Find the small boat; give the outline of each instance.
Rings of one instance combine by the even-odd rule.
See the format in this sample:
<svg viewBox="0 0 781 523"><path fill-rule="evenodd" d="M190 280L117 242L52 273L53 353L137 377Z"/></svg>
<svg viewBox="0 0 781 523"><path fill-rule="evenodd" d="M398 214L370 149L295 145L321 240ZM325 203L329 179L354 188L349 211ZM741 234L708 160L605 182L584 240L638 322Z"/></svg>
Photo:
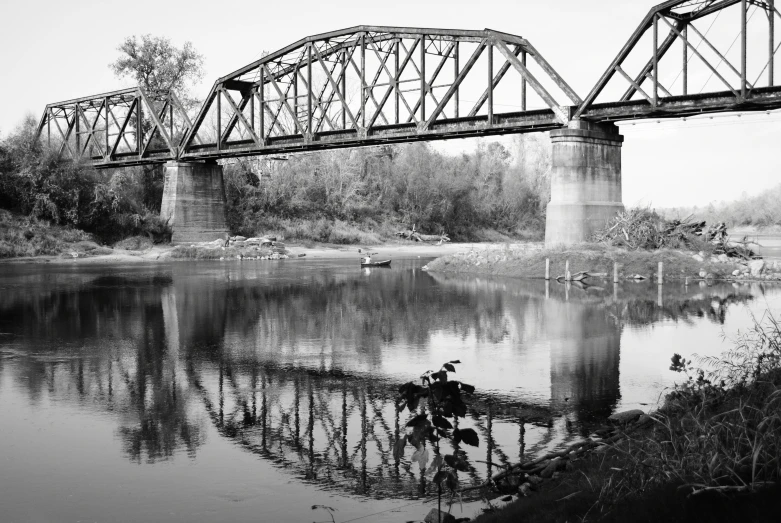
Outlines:
<svg viewBox="0 0 781 523"><path fill-rule="evenodd" d="M390 267L391 263L391 260L385 260L383 261L371 262L366 262L362 261L361 263L361 267Z"/></svg>

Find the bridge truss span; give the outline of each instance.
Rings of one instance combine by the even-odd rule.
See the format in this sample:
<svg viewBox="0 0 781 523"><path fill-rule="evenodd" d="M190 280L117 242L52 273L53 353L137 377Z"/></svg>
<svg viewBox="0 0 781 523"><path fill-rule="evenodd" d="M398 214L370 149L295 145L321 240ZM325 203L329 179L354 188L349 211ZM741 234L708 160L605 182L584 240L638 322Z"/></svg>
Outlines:
<svg viewBox="0 0 781 523"><path fill-rule="evenodd" d="M183 104L174 92L146 92L142 87L136 87L54 103L47 105L38 125L38 134L44 144L62 158L88 162L98 167L110 167L161 162L177 158L181 143L193 125Z"/></svg>
<svg viewBox="0 0 781 523"><path fill-rule="evenodd" d="M776 23L781 17L774 0L672 0L652 8L576 111L573 117L597 121L611 121L653 117L682 117L713 112L768 110L781 108L781 89L774 78L779 47L776 36Z"/></svg>
<svg viewBox="0 0 781 523"><path fill-rule="evenodd" d="M310 150L403 141L427 140L557 128L569 119L568 105L578 105L580 98L527 39L491 30L473 31L361 26L306 38L267 56L216 81L183 144L181 160L262 154L295 150Z"/></svg>

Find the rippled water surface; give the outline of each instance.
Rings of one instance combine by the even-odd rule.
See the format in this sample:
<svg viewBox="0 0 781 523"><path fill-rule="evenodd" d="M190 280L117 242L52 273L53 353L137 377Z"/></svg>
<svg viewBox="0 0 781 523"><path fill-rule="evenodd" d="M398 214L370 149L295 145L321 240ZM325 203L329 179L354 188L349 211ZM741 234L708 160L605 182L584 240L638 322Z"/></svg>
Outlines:
<svg viewBox="0 0 781 523"><path fill-rule="evenodd" d="M240 521L307 522L329 518L310 509L314 503L335 507L338 522L378 513L358 521L404 521L426 515L419 499L431 492L414 464L393 458L391 446L409 413L398 414L393 398L397 386L448 360L461 359L457 377L478 387L464 426L474 427L480 435L480 448L468 450L472 470L461 474L462 484L478 484L504 464L530 457L588 433L615 410L652 407L676 376L668 370L670 355L717 354L729 347L728 338L752 325L752 318L780 305L778 287L718 285L713 287L633 284L583 286L426 273L419 269L428 259L395 259L392 269L359 270L351 261L293 261L276 264L244 262L121 267L0 266L0 521L60 521Z"/></svg>

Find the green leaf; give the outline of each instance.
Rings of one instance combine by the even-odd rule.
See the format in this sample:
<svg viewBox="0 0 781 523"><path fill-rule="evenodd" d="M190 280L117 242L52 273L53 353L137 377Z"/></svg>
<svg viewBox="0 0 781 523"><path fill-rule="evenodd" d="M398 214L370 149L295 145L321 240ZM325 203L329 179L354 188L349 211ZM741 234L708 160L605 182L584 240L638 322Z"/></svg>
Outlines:
<svg viewBox="0 0 781 523"><path fill-rule="evenodd" d="M444 458L445 463L452 468L459 471L467 472L469 469L468 464L465 460L458 456L454 455L446 455Z"/></svg>
<svg viewBox="0 0 781 523"><path fill-rule="evenodd" d="M461 390L464 392L469 394L474 393L475 389L475 387L474 386L463 383L461 383Z"/></svg>
<svg viewBox="0 0 781 523"><path fill-rule="evenodd" d="M479 444L479 439L477 433L472 429L469 428L465 429L456 429L454 432L454 438L457 434L458 439L469 445L477 447Z"/></svg>
<svg viewBox="0 0 781 523"><path fill-rule="evenodd" d="M443 368L450 372L455 372L455 368L452 364L448 363L443 364Z"/></svg>
<svg viewBox="0 0 781 523"><path fill-rule="evenodd" d="M426 470L426 466L429 458L429 454L427 449L421 445L413 454L411 460L413 462L418 462L421 473Z"/></svg>
<svg viewBox="0 0 781 523"><path fill-rule="evenodd" d="M427 414L419 414L406 423L406 427L422 427L429 423Z"/></svg>
<svg viewBox="0 0 781 523"><path fill-rule="evenodd" d="M444 470L440 470L433 478L433 480L432 480L434 484L439 484L443 481L447 479L448 475L448 471Z"/></svg>
<svg viewBox="0 0 781 523"><path fill-rule="evenodd" d="M434 425L434 426L445 429L450 429L452 428L452 424L445 418L444 417L436 415L432 417L432 421Z"/></svg>
<svg viewBox="0 0 781 523"><path fill-rule="evenodd" d="M443 457L438 453L433 459L427 470L426 469L426 474L429 474L433 472L439 472L442 467L444 463Z"/></svg>
<svg viewBox="0 0 781 523"><path fill-rule="evenodd" d="M408 439L406 435L396 441L394 448L394 452L393 450L394 459L399 460L404 457L404 452L406 444Z"/></svg>
<svg viewBox="0 0 781 523"><path fill-rule="evenodd" d="M447 473L448 475L446 481L446 485L451 491L455 492L458 488L459 484L457 476L452 472L448 471Z"/></svg>
<svg viewBox="0 0 781 523"><path fill-rule="evenodd" d="M460 360L453 360L448 363L455 364L459 364L461 363Z"/></svg>

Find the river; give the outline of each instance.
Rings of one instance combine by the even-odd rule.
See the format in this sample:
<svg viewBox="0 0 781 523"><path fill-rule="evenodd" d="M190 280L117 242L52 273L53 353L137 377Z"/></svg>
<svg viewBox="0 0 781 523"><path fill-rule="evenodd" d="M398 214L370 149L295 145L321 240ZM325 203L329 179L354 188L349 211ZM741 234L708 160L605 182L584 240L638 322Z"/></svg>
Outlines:
<svg viewBox="0 0 781 523"><path fill-rule="evenodd" d="M315 503L334 507L336 521L396 522L422 518L429 509L420 501L433 492L409 457L395 461L391 447L410 414L396 411L394 394L399 385L449 360L460 360L455 377L477 387L464 426L476 428L481 446L467 449L471 471L461 474L462 485L478 484L505 464L534 456L588 434L612 413L631 408L652 409L679 376L668 370L671 355L717 355L731 346L730 339L753 325L753 319L781 305L780 288L769 285L701 285L628 283L587 286L430 273L420 270L429 259L398 257L390 269L358 269L352 261L219 262L100 267L29 264L0 266L0 518L9 522L65 521L174 522L249 521L292 523L331 520L323 510L311 510ZM470 517L479 503L463 508Z"/></svg>

